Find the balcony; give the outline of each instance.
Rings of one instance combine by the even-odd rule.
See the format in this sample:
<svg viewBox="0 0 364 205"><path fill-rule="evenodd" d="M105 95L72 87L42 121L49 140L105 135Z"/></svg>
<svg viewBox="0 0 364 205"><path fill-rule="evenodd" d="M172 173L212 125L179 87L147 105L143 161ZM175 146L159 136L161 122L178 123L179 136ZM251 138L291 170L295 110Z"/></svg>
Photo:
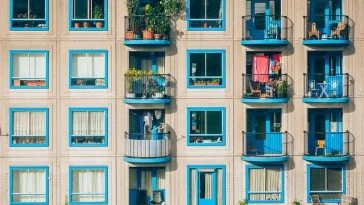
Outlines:
<svg viewBox="0 0 364 205"><path fill-rule="evenodd" d="M171 44L169 36L170 26L170 17L163 15L137 15L133 16L124 16L125 24L125 28L124 45L131 46L168 46Z"/></svg>
<svg viewBox="0 0 364 205"><path fill-rule="evenodd" d="M242 97L241 102L246 103L286 103L289 101L289 97L292 89L291 86L291 78L286 74L272 74L274 75L266 74L242 74L242 78L243 88L242 92L243 96Z"/></svg>
<svg viewBox="0 0 364 205"><path fill-rule="evenodd" d="M171 95L170 82L171 78L170 74L163 74L149 73L143 74L144 71L135 70L136 74L129 71L125 75L125 94L124 103L133 104L169 104L171 101Z"/></svg>
<svg viewBox="0 0 364 205"><path fill-rule="evenodd" d="M350 101L349 94L349 74L338 74L334 75L320 74L304 74L304 93L303 102L308 103L347 103Z"/></svg>
<svg viewBox="0 0 364 205"><path fill-rule="evenodd" d="M308 132L304 131L304 154L303 159L309 161L319 163L345 162L350 160L350 156L349 151L351 142L349 140L350 134L348 131L344 132Z"/></svg>
<svg viewBox="0 0 364 205"><path fill-rule="evenodd" d="M253 16L242 16L242 39L241 44L247 46L284 46L288 44L288 19L286 16L266 15L257 15Z"/></svg>
<svg viewBox="0 0 364 205"><path fill-rule="evenodd" d="M344 15L318 15L316 16L304 16L304 34L303 45L316 46L331 46L329 45L336 46L347 46L350 42L350 37L351 33L349 25L349 17Z"/></svg>
<svg viewBox="0 0 364 205"><path fill-rule="evenodd" d="M166 133L145 134L133 133L125 133L125 152L124 161L131 163L139 163L141 164L146 163L150 164L151 163L165 163L171 161L170 142L170 132Z"/></svg>
<svg viewBox="0 0 364 205"><path fill-rule="evenodd" d="M275 163L284 162L288 160L287 151L287 137L288 133L286 132L256 133L258 132L243 132L243 155L241 159L248 162L259 163Z"/></svg>

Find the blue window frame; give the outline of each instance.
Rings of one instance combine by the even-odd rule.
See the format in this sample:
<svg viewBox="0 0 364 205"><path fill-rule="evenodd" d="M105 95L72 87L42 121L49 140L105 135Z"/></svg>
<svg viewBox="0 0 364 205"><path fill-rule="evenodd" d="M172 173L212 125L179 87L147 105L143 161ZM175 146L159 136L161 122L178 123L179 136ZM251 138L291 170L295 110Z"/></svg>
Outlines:
<svg viewBox="0 0 364 205"><path fill-rule="evenodd" d="M200 0L202 1L187 0L186 12L187 14L187 30L192 31L225 31L226 17L226 0Z"/></svg>
<svg viewBox="0 0 364 205"><path fill-rule="evenodd" d="M108 27L108 0L69 0L69 31L107 31Z"/></svg>
<svg viewBox="0 0 364 205"><path fill-rule="evenodd" d="M344 165L318 165L308 164L307 167L307 202L311 203L311 195L317 195L320 197L320 201L324 203L339 203L341 200L341 196L346 193L346 171Z"/></svg>
<svg viewBox="0 0 364 205"><path fill-rule="evenodd" d="M226 107L187 107L187 146L225 146L226 142Z"/></svg>
<svg viewBox="0 0 364 205"><path fill-rule="evenodd" d="M88 108L83 107L81 108L69 108L69 147L108 147L108 108Z"/></svg>
<svg viewBox="0 0 364 205"><path fill-rule="evenodd" d="M284 203L284 165L261 166L251 165L246 165L246 196L248 203Z"/></svg>
<svg viewBox="0 0 364 205"><path fill-rule="evenodd" d="M49 143L49 108L9 108L9 147L48 147Z"/></svg>
<svg viewBox="0 0 364 205"><path fill-rule="evenodd" d="M104 89L108 88L108 50L69 50L69 89Z"/></svg>
<svg viewBox="0 0 364 205"><path fill-rule="evenodd" d="M49 85L49 51L45 50L10 50L9 55L9 87L12 89L48 89Z"/></svg>
<svg viewBox="0 0 364 205"><path fill-rule="evenodd" d="M9 200L11 205L23 205L27 204L38 205L49 205L49 170L48 166L11 166L9 169Z"/></svg>
<svg viewBox="0 0 364 205"><path fill-rule="evenodd" d="M129 168L129 205L142 204L151 204L164 202L166 201L165 196L166 198L165 191L165 168L161 167L157 168L158 167L139 167L135 168Z"/></svg>
<svg viewBox="0 0 364 205"><path fill-rule="evenodd" d="M49 0L10 0L10 21L9 23L11 31L48 31L49 27Z"/></svg>
<svg viewBox="0 0 364 205"><path fill-rule="evenodd" d="M226 205L226 169L225 165L187 165L187 205L204 205L217 204Z"/></svg>
<svg viewBox="0 0 364 205"><path fill-rule="evenodd" d="M225 88L225 84L226 80L225 78L226 54L225 50L187 50L187 88Z"/></svg>
<svg viewBox="0 0 364 205"><path fill-rule="evenodd" d="M85 204L89 205L108 204L108 166L69 166L69 205L76 205Z"/></svg>

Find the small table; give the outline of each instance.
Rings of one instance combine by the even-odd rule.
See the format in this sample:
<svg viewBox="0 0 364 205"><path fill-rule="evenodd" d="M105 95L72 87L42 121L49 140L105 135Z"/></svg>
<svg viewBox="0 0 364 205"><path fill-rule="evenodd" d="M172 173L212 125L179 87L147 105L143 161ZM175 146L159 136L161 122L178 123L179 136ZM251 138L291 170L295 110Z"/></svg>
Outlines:
<svg viewBox="0 0 364 205"><path fill-rule="evenodd" d="M319 97L321 98L324 97L328 97L327 88L329 84L330 83L317 83L320 87L321 92Z"/></svg>

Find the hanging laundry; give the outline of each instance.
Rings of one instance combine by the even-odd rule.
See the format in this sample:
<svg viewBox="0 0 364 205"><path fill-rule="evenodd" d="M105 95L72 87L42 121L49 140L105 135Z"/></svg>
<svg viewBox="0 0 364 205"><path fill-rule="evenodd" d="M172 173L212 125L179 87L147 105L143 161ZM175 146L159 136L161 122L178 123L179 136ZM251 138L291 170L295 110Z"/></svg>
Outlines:
<svg viewBox="0 0 364 205"><path fill-rule="evenodd" d="M254 56L253 59L253 81L263 82L267 82L268 80L268 75L269 61L269 57L267 56Z"/></svg>

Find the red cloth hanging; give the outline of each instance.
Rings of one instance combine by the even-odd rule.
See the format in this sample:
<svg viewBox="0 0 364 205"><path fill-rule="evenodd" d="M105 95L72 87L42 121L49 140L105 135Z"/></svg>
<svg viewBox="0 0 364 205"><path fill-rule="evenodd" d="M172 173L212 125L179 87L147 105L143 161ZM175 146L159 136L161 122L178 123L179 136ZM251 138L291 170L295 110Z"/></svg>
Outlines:
<svg viewBox="0 0 364 205"><path fill-rule="evenodd" d="M268 75L269 61L269 57L267 56L254 56L253 59L253 65L252 63L253 69L253 73L252 71L253 77L253 81L263 82L267 82L268 80Z"/></svg>

